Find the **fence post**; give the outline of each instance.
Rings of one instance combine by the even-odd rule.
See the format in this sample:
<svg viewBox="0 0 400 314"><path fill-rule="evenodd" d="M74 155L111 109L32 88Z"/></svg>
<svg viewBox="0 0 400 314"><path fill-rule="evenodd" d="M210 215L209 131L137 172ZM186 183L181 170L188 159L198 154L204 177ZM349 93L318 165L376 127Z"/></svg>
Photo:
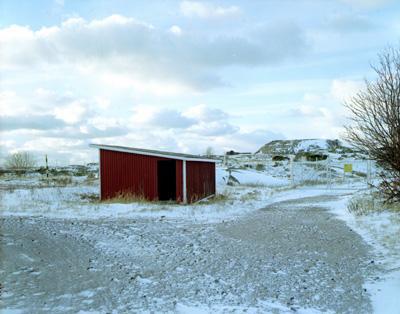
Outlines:
<svg viewBox="0 0 400 314"><path fill-rule="evenodd" d="M328 155L326 164L327 178L327 188L330 189L331 189L331 179L330 162L330 158Z"/></svg>
<svg viewBox="0 0 400 314"><path fill-rule="evenodd" d="M293 188L294 184L294 179L293 168L294 156L292 155L289 156L290 160L290 179L291 185Z"/></svg>
<svg viewBox="0 0 400 314"><path fill-rule="evenodd" d="M367 161L367 188L370 184L371 186L371 161L369 158Z"/></svg>

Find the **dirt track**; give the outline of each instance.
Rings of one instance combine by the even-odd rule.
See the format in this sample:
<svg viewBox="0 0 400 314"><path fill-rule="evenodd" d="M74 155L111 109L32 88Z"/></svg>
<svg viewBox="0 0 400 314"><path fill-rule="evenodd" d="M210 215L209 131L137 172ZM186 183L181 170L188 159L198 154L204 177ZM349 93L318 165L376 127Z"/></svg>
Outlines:
<svg viewBox="0 0 400 314"><path fill-rule="evenodd" d="M74 312L78 310L108 312L127 312L145 310L178 312L180 305L198 305L211 309L217 305L221 308L259 307L261 313L272 308L262 300L284 304L288 309L309 308L345 313L372 313L367 293L362 286L366 277L372 274L376 267L368 247L358 235L320 206L308 205L316 199L305 199L296 201L278 203L234 221L217 224L199 224L161 219L114 220L87 221L5 217L1 219L1 266L0 281L3 285L0 307L11 309L20 309L27 312Z"/></svg>

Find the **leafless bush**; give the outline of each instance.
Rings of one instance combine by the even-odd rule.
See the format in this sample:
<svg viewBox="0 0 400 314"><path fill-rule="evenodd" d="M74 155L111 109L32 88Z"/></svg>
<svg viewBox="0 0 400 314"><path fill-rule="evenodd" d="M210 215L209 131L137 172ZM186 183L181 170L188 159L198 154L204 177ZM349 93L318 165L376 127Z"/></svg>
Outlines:
<svg viewBox="0 0 400 314"><path fill-rule="evenodd" d="M366 153L380 165L383 170L381 177L382 181L379 187L381 192L383 192L387 202L400 202L400 49L390 48L379 56L379 61L377 66L371 66L377 75L377 79L373 81L366 80L366 88L345 104L352 114L352 125L346 127L348 141L362 152Z"/></svg>
<svg viewBox="0 0 400 314"><path fill-rule="evenodd" d="M266 169L265 164L259 163L257 163L255 167L256 170L259 171L264 171Z"/></svg>
<svg viewBox="0 0 400 314"><path fill-rule="evenodd" d="M215 155L214 150L210 145L208 148L207 146L205 153L203 154L207 157L211 157Z"/></svg>
<svg viewBox="0 0 400 314"><path fill-rule="evenodd" d="M36 161L32 154L31 154L27 152L18 152L8 156L5 161L5 168L9 169L25 171L36 166Z"/></svg>

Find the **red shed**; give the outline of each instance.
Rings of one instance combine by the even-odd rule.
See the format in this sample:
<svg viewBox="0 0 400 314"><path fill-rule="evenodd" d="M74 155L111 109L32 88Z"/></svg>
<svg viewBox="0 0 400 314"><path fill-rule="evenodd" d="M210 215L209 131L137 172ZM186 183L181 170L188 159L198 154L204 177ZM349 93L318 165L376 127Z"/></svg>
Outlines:
<svg viewBox="0 0 400 314"><path fill-rule="evenodd" d="M101 200L112 198L121 193L127 193L143 197L149 200L172 200L185 203L190 203L215 194L216 190L215 175L215 160L203 158L199 156L143 149L109 145L91 144L90 146L99 149L100 196Z"/></svg>

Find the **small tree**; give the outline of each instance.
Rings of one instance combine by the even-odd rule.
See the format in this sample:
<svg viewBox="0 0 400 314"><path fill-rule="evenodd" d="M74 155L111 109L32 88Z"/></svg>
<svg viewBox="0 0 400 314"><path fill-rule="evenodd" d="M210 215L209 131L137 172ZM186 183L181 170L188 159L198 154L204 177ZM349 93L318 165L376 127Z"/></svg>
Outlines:
<svg viewBox="0 0 400 314"><path fill-rule="evenodd" d="M30 153L26 152L18 152L8 156L5 161L5 167L9 169L18 170L24 170L24 171L35 166L36 165L36 161L32 155Z"/></svg>
<svg viewBox="0 0 400 314"><path fill-rule="evenodd" d="M207 148L205 152L205 156L210 157L212 157L214 154L214 149L210 146L208 147Z"/></svg>
<svg viewBox="0 0 400 314"><path fill-rule="evenodd" d="M377 66L371 66L377 75L376 81L370 81L366 80L366 88L360 92L344 105L353 113L351 119L353 124L346 127L347 135L347 139L353 146L366 153L380 165L383 171L381 175L382 181L379 187L384 194L387 201L400 201L400 50L392 48L379 55L379 61Z"/></svg>

